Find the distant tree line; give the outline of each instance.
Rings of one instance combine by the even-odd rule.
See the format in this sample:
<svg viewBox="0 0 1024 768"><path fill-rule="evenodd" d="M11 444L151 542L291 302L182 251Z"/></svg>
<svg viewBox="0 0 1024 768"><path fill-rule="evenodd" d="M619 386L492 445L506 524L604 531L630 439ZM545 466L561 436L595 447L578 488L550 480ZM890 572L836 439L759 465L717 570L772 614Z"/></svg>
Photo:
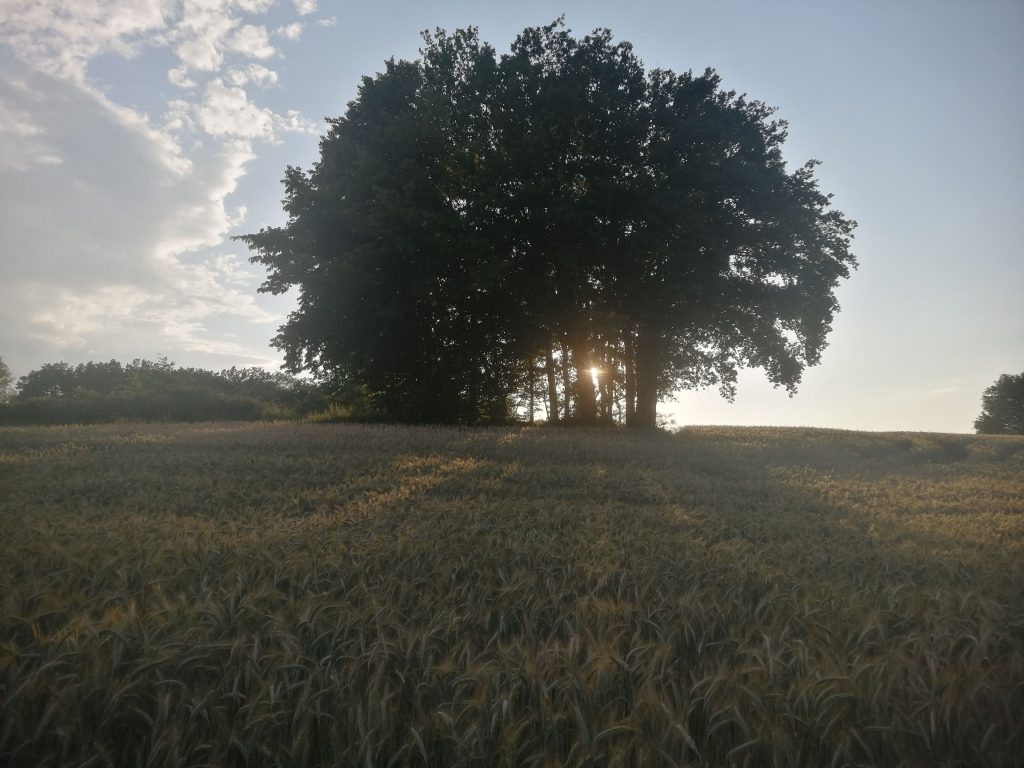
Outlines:
<svg viewBox="0 0 1024 768"><path fill-rule="evenodd" d="M812 161L789 172L780 151L788 130L767 105L721 88L718 74L646 70L627 42L615 42L607 29L576 39L558 22L524 31L501 57L471 29L425 34L420 61L387 61L384 72L365 78L344 116L330 120L317 163L308 171L289 166L284 178L287 225L240 236L269 273L261 291L279 293L298 288L298 305L274 340L292 371L335 377L365 391L380 415L401 421L494 422L541 413L550 421L655 426L658 397L682 388L716 386L731 398L741 367L762 367L770 381L794 393L806 366L817 364L838 305L834 290L855 264L849 248L853 225L818 187Z"/></svg>
<svg viewBox="0 0 1024 768"><path fill-rule="evenodd" d="M160 356L156 361L137 359L125 364L115 360L74 365L63 362L45 364L20 378L13 387L9 369L0 361L0 424L91 423L124 420L198 421L232 419L296 418L323 410L336 398L329 385L257 367L232 368L219 371L180 367Z"/></svg>

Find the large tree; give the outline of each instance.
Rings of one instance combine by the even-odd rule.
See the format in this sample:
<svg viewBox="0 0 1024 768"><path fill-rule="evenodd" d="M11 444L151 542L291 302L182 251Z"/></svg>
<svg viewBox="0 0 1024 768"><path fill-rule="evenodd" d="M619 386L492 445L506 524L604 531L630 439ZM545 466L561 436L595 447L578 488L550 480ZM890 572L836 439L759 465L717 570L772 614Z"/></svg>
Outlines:
<svg viewBox="0 0 1024 768"><path fill-rule="evenodd" d="M1005 374L1000 376L996 382L984 391L982 399L982 411L973 424L979 434L999 434L1024 435L1024 373L1016 375Z"/></svg>
<svg viewBox="0 0 1024 768"><path fill-rule="evenodd" d="M628 43L616 43L607 29L576 39L559 23L525 30L500 58L472 29L426 35L420 62L388 61L384 72L364 79L357 97L322 140L320 161L308 172L289 167L285 181L288 224L241 237L270 272L262 291L300 290L299 305L275 340L293 371L329 372L368 388L387 415L410 420L472 421L502 417L517 393L546 394L549 418L591 423L619 414L630 425L654 426L658 397L676 388L716 385L731 396L739 367L762 366L773 383L794 391L805 367L818 362L837 305L833 291L855 262L848 248L853 224L830 206L814 179L812 162L789 173L780 153L787 128L766 105L721 89L718 75L646 71Z"/></svg>

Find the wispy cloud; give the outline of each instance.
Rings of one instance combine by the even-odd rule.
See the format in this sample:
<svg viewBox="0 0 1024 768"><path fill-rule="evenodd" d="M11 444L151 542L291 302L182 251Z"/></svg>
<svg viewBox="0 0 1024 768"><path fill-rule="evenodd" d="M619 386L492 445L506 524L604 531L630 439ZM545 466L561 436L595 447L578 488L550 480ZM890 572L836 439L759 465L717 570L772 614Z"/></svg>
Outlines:
<svg viewBox="0 0 1024 768"><path fill-rule="evenodd" d="M37 165L47 165L58 164L63 161L47 140L44 130L29 113L10 104L0 102L0 171L23 171Z"/></svg>

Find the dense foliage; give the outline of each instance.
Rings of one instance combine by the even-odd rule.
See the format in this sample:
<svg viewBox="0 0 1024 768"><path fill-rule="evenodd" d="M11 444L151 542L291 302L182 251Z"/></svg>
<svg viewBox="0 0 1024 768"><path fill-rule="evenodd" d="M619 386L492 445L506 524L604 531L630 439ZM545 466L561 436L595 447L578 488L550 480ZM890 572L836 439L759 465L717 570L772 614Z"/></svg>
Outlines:
<svg viewBox="0 0 1024 768"><path fill-rule="evenodd" d="M782 429L691 429L676 435L619 430L452 429L279 424L0 428L0 763L7 768L72 765L265 767L491 766L788 766L949 766L1019 768L1024 740L1024 437L888 434Z"/></svg>
<svg viewBox="0 0 1024 768"><path fill-rule="evenodd" d="M241 236L270 274L261 289L276 293L299 287L299 304L275 339L292 371L328 372L366 388L383 413L397 419L423 421L498 421L542 405L549 421L611 421L653 427L659 395L681 387L716 385L731 396L739 367L761 366L772 382L794 392L805 366L817 364L837 305L833 291L855 262L848 249L854 224L831 206L813 176L813 161L789 173L781 153L787 126L764 104L722 89L718 75L646 71L630 46L601 29L578 40L557 23L524 31L501 57L471 29L427 34L420 61L388 61L384 72L363 79L357 97L321 140L319 161L308 171L289 166L285 180L286 225Z"/></svg>
<svg viewBox="0 0 1024 768"><path fill-rule="evenodd" d="M309 381L255 367L226 369L219 372L196 368L180 368L165 358L154 361L137 359L124 365L118 361L82 363L74 366L63 362L46 364L22 377L17 382L17 394L9 403L0 405L0 424L37 424L92 423L125 419L191 421L296 417L324 407L330 398L330 388Z"/></svg>
<svg viewBox="0 0 1024 768"><path fill-rule="evenodd" d="M1004 374L992 385L984 391L982 399L982 412L973 424L977 432L983 434L1001 434L1024 435L1024 373L1017 375Z"/></svg>

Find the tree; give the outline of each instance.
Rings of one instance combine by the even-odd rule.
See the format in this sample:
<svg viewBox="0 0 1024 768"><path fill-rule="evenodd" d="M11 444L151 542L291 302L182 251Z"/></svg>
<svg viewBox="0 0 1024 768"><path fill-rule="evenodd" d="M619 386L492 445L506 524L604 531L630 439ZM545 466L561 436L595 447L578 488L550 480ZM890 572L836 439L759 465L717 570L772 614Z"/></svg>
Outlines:
<svg viewBox="0 0 1024 768"><path fill-rule="evenodd" d="M996 382L985 390L982 397L982 412L973 424L978 434L999 434L1024 435L1024 373L1016 375L1003 374L999 377Z"/></svg>
<svg viewBox="0 0 1024 768"><path fill-rule="evenodd" d="M762 366L771 382L794 393L806 366L818 363L837 304L833 291L855 262L848 249L854 223L829 208L830 197L821 193L813 176L813 160L789 174L781 154L787 124L771 119L774 109L720 89L720 78L710 69L701 76L658 71L650 75L648 162L627 247L628 261L621 282L622 310L635 347L638 422L653 425L657 392L662 386L689 387L719 383L727 397L732 395L739 367Z"/></svg>
<svg viewBox="0 0 1024 768"><path fill-rule="evenodd" d="M73 366L63 362L45 364L21 377L18 382L18 398L22 400L37 398L60 397L72 396L76 387L75 380L75 370Z"/></svg>
<svg viewBox="0 0 1024 768"><path fill-rule="evenodd" d="M121 365L116 359L108 362L92 362L82 363L75 366L62 362L45 364L20 378L18 384L18 400L61 397L80 397L95 394L108 394L123 388L127 383L130 370Z"/></svg>
<svg viewBox="0 0 1024 768"><path fill-rule="evenodd" d="M0 403L5 403L10 401L13 395L13 376L9 368L0 356Z"/></svg>
<svg viewBox="0 0 1024 768"><path fill-rule="evenodd" d="M731 397L740 367L762 366L773 383L794 393L806 366L818 363L837 305L833 290L855 264L849 245L854 223L830 208L830 198L818 189L812 161L789 173L780 153L787 129L766 105L721 89L718 75L645 71L630 45L600 29L578 40L559 22L525 30L500 58L472 29L426 34L420 62L388 61L384 73L365 79L344 117L331 120L319 161L308 173L289 166L285 180L287 225L241 236L268 271L263 292L299 287L299 305L275 338L293 372L331 373L368 388L385 414L405 420L471 421L501 418L515 401L546 395L548 419L593 423L620 417L629 425L655 426L658 397L677 388L716 385Z"/></svg>

